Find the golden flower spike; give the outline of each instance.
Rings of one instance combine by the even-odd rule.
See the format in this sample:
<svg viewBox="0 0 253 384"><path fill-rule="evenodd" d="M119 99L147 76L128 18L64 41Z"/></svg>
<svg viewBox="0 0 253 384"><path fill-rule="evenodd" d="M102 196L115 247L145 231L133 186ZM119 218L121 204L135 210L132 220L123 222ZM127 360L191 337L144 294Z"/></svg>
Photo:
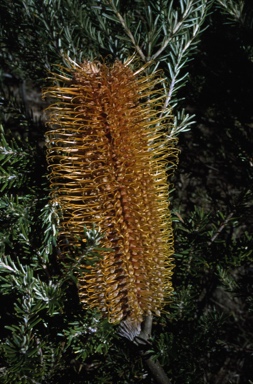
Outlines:
<svg viewBox="0 0 253 384"><path fill-rule="evenodd" d="M91 228L94 223L104 235L100 246L113 249L103 253L101 259L94 265L89 266L89 271L78 277L80 300L90 307L98 308L107 315L110 322L118 323L125 319L138 325L145 316L152 314L159 315L166 299L172 292L171 278L172 273L173 235L168 199L167 166L169 162L173 166L177 163L177 151L174 140L168 137L168 130L171 126L171 118L160 118L161 110L164 100L161 84L162 79L157 74L145 76L145 66L135 72L131 68L131 59L124 63L117 61L111 66L104 63L87 61L79 65L69 61L69 68L61 68L61 74L54 74L55 85L45 91L46 95L58 101L49 107L49 120L50 130L46 133L48 167L50 172L51 198L59 202L63 212L60 234L71 245L75 244L77 236L81 237L85 227Z"/></svg>

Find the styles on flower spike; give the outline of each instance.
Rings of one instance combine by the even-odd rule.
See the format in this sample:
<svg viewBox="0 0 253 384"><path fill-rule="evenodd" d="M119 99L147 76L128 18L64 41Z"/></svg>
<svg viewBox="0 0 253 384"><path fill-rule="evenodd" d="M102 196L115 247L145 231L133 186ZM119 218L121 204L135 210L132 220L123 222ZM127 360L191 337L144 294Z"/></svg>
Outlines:
<svg viewBox="0 0 253 384"><path fill-rule="evenodd" d="M116 60L111 66L104 63L86 61L79 65L71 61L68 68L61 68L60 74L54 74L54 86L45 90L45 95L57 99L56 103L49 107L49 122L50 130L46 133L48 166L50 175L51 199L59 203L62 210L62 217L59 232L61 238L65 238L68 244L74 245L77 237L81 237L85 227L89 229L95 224L104 235L100 246L111 249L102 253L100 259L78 278L80 300L90 307L97 308L106 314L110 322L118 323L124 320L140 324L145 316L153 314L158 315L172 291L171 278L172 273L173 235L168 199L168 163L173 168L177 161L177 151L174 140L168 135L171 124L170 117L162 118L161 110L164 100L161 84L162 79L159 74L145 75L146 66L136 71L131 69L132 58L125 63Z"/></svg>

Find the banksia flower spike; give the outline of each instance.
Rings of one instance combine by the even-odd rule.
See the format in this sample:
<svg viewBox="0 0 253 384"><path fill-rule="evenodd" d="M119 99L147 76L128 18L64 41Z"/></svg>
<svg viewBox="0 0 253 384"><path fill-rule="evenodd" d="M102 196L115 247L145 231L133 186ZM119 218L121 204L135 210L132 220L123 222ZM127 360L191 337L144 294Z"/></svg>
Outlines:
<svg viewBox="0 0 253 384"><path fill-rule="evenodd" d="M172 227L168 199L168 162L173 167L178 159L174 141L168 137L168 127L171 123L170 118L163 119L160 117L163 98L160 75L144 75L146 67L135 71L131 69L132 59L125 63L116 60L113 65L97 62L86 61L80 65L69 61L69 68L61 69L60 74L54 74L55 86L46 90L45 95L56 99L56 103L49 107L49 130L46 135L47 145L47 159L49 167L52 200L58 202L63 210L59 237L65 238L70 245L74 245L78 236L82 236L84 227L91 228L94 223L104 235L100 245L111 250L102 253L100 261L89 267L87 272L78 276L80 300L90 307L95 307L106 314L110 322L117 323L125 319L139 324L145 316L153 313L158 315L172 289L171 282L172 268L173 240Z"/></svg>

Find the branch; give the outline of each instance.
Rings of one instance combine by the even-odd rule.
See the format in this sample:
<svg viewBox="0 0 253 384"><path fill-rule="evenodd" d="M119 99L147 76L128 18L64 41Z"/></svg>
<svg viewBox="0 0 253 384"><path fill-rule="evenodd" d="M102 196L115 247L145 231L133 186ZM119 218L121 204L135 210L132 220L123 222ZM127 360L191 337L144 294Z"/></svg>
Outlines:
<svg viewBox="0 0 253 384"><path fill-rule="evenodd" d="M127 319L121 322L118 333L121 337L125 337L136 345L143 360L154 379L157 384L171 384L171 382L167 376L163 368L158 361L154 360L154 356L150 353L150 349L152 349L151 337L152 327L152 323L153 319L152 315L147 316L142 324L142 329L140 329L140 324L135 322L131 321L131 319Z"/></svg>
<svg viewBox="0 0 253 384"><path fill-rule="evenodd" d="M236 20L242 20L243 9L246 1L240 0L237 2L230 0L217 0L217 2L223 10L223 12L227 13L231 16Z"/></svg>
<svg viewBox="0 0 253 384"><path fill-rule="evenodd" d="M161 55L161 54L171 41L176 35L182 27L184 25L185 21L189 15L190 11L191 11L192 3L194 3L194 1L190 1L187 5L186 9L182 16L180 21L178 21L172 30L170 35L164 41L162 45L158 51L152 56L152 60L154 60Z"/></svg>
<svg viewBox="0 0 253 384"><path fill-rule="evenodd" d="M137 44L133 35L131 31L128 27L124 19L117 9L112 0L110 0L111 5L116 15L120 22L126 33L130 39L136 50L144 62L146 61L146 57L145 55L138 44Z"/></svg>
<svg viewBox="0 0 253 384"><path fill-rule="evenodd" d="M163 368L158 361L155 361L153 356L148 356L150 355L149 351L145 351L147 352L142 353L142 356L144 361L157 384L171 384L171 382L167 376ZM142 340L145 340L148 345L150 342L151 335L152 329L152 324L153 318L151 315L146 317L143 325L143 329L140 334L139 338Z"/></svg>
<svg viewBox="0 0 253 384"><path fill-rule="evenodd" d="M151 357L146 360L144 360L149 369L153 376L157 384L171 384L171 382L167 376L163 368L158 361L154 361L152 357Z"/></svg>
<svg viewBox="0 0 253 384"><path fill-rule="evenodd" d="M213 243L223 230L233 216L234 214L232 211L226 218L219 228L218 229L214 235L208 243L208 245L211 245Z"/></svg>

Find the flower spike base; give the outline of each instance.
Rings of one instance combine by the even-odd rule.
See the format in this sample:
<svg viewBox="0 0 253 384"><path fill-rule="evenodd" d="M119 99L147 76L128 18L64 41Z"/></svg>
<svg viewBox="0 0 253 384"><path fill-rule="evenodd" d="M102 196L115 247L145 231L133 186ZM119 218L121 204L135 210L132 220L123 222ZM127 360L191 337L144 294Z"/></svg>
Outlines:
<svg viewBox="0 0 253 384"><path fill-rule="evenodd" d="M135 72L131 67L131 59L125 63L118 61L111 65L98 62L85 62L79 65L69 61L69 68L60 68L59 74L54 74L54 86L46 90L45 95L56 99L56 103L49 107L49 130L46 135L47 145L47 158L50 176L51 198L60 204L63 214L61 222L59 246L66 252L61 239L65 238L69 245L75 245L77 237L82 237L84 227L91 228L94 223L104 235L100 245L111 250L102 253L99 262L89 266L89 270L82 275L78 276L80 300L88 306L97 308L105 314L111 323L118 323L127 319L137 324L152 313L158 315L172 291L171 281L172 269L173 240L172 227L168 199L168 162L173 167L177 160L177 152L174 141L168 135L171 123L170 118L159 118L164 100L160 75L145 75L146 66Z"/></svg>

